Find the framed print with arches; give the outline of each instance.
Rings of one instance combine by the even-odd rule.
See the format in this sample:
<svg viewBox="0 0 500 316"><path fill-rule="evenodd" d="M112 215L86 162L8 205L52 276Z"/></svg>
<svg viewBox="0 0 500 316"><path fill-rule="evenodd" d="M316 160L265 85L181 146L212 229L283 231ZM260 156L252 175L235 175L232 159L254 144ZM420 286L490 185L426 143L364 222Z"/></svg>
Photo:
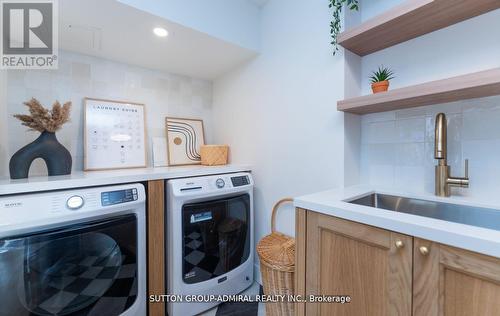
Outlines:
<svg viewBox="0 0 500 316"><path fill-rule="evenodd" d="M167 142L168 154L168 162L169 166L190 165L201 164L200 147L205 144L205 139L203 121L199 119L180 118L168 117L166 119Z"/></svg>

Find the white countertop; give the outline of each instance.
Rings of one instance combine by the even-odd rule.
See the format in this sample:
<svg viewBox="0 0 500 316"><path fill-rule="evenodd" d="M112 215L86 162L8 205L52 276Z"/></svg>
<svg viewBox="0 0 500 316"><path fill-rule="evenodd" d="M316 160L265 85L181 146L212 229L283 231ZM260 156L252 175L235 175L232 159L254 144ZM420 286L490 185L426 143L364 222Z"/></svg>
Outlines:
<svg viewBox="0 0 500 316"><path fill-rule="evenodd" d="M105 171L77 172L67 176L39 177L31 177L27 179L13 180L6 178L0 180L0 196L4 195L44 191L107 185L165 179L181 178L188 177L248 171L252 169L247 165L203 166L199 165L191 166L125 169Z"/></svg>
<svg viewBox="0 0 500 316"><path fill-rule="evenodd" d="M441 198L430 194L422 193L416 194L390 188L376 188L365 186L356 186L347 188L325 191L295 198L294 206L333 216L397 232L484 254L500 258L500 231L451 222L430 218L358 205L345 202L374 193L379 193L449 203L496 209L500 210L500 199L486 201L460 197Z"/></svg>

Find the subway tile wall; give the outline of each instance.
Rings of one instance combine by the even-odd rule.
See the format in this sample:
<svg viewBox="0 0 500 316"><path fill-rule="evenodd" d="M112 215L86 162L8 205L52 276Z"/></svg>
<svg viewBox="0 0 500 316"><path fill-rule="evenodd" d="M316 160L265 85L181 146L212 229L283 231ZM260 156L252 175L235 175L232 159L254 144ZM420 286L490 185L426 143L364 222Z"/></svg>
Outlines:
<svg viewBox="0 0 500 316"><path fill-rule="evenodd" d="M36 138L40 133L28 131L11 115L28 111L22 103L32 97L37 98L45 107L51 107L55 99L61 102L72 101L73 105L70 121L57 134L59 141L68 148L73 157L73 170L83 170L83 98L88 97L144 103L146 107L146 114L149 146L148 155L148 163L152 166L151 143L152 137L165 135L164 121L166 116L200 118L204 120L207 140L210 140L212 109L212 82L123 64L89 56L62 51L60 55L59 69L50 71L29 71L11 70L7 72L5 106L0 115L8 116L1 118L7 125L6 131L7 135L3 135L0 153L1 176L7 176L6 164L13 153ZM40 161L36 161L30 170L30 175L46 174L46 166Z"/></svg>
<svg viewBox="0 0 500 316"><path fill-rule="evenodd" d="M464 176L464 159L469 158L471 183L468 189L453 189L455 194L480 198L498 194L500 187L500 121L500 96L491 97L417 108L364 115L362 121L361 176L362 182L375 185L392 186L411 191L434 193L434 167L436 163L433 155L434 145L434 127L436 114L443 111L448 117L448 162L452 169L453 176Z"/></svg>

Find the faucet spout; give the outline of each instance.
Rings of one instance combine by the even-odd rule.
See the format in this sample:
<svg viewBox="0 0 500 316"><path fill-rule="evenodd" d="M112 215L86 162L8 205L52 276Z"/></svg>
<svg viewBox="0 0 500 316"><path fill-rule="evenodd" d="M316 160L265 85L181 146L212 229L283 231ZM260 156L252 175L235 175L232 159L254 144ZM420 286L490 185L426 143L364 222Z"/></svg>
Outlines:
<svg viewBox="0 0 500 316"><path fill-rule="evenodd" d="M446 117L444 113L440 113L436 116L435 125L435 144L434 153L435 159L442 159L444 163L442 164L446 165L447 153L447 121Z"/></svg>
<svg viewBox="0 0 500 316"><path fill-rule="evenodd" d="M435 168L435 193L437 196L448 197L451 195L451 187L469 187L468 166L468 160L466 160L465 169L465 177L451 177L451 169L447 162L447 121L444 113L440 113L436 116L435 133L435 140L434 157L439 161Z"/></svg>

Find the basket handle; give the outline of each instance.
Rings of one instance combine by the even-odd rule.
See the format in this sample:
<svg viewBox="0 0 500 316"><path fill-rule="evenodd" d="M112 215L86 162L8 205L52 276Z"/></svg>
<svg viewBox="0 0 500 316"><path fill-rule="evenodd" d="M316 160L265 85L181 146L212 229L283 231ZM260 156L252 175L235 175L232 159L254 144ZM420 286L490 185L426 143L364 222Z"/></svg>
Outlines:
<svg viewBox="0 0 500 316"><path fill-rule="evenodd" d="M271 231L273 234L276 230L275 227L276 227L275 223L276 215L278 209L282 204L290 202L293 202L293 198L283 198L275 204L272 211L271 227Z"/></svg>

